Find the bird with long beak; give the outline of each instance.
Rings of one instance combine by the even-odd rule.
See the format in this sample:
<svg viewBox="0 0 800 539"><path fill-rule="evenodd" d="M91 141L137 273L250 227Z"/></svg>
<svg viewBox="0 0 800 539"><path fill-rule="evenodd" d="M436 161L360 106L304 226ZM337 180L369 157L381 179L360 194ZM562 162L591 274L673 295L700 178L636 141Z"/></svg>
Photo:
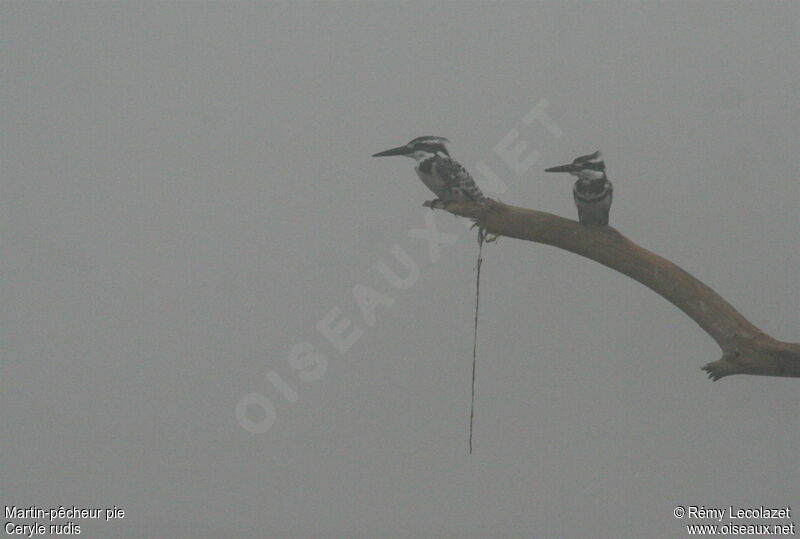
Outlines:
<svg viewBox="0 0 800 539"><path fill-rule="evenodd" d="M473 201L480 202L486 199L472 177L460 163L450 157L445 144L450 142L445 138L433 136L423 136L414 139L405 145L374 154L373 157L394 156L403 156L412 158L416 160L415 170L422 182L444 203L459 201Z"/></svg>
<svg viewBox="0 0 800 539"><path fill-rule="evenodd" d="M549 168L544 172L568 173L579 178L573 186L573 198L578 211L579 221L582 225L591 226L605 226L609 224L609 214L613 196L613 186L606 176L605 164L600 151L596 151L595 153L578 157L570 164Z"/></svg>
<svg viewBox="0 0 800 539"><path fill-rule="evenodd" d="M416 160L415 170L422 182L432 191L445 206L451 202L477 202L483 205L488 201L472 177L460 163L450 157L445 144L450 142L444 137L423 136L414 139L405 145L376 153L372 157L395 156L406 156ZM472 395L470 416L469 451L472 454L472 446L475 394L475 383L479 298L483 243L495 241L498 237L487 233L486 229L476 223L478 230L478 257L476 267L476 297L472 367ZM429 207L434 208L437 201L432 201Z"/></svg>

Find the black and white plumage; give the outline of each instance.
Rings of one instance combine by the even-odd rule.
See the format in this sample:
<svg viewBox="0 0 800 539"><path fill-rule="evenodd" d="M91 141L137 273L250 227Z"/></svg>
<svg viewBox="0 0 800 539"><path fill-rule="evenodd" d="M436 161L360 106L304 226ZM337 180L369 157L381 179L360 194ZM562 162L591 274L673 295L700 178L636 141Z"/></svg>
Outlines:
<svg viewBox="0 0 800 539"><path fill-rule="evenodd" d="M423 136L414 139L405 145L374 154L373 157L390 156L396 155L410 157L416 160L415 170L421 180L442 202L467 201L483 202L485 198L483 194L472 177L462 165L450 157L445 144L450 142L445 138L433 136Z"/></svg>
<svg viewBox="0 0 800 539"><path fill-rule="evenodd" d="M613 186L606 176L605 164L600 151L596 151L595 153L578 157L570 164L546 169L545 172L565 172L578 177L573 188L573 199L578 210L579 220L582 225L593 226L605 226L609 224L609 214L613 196Z"/></svg>

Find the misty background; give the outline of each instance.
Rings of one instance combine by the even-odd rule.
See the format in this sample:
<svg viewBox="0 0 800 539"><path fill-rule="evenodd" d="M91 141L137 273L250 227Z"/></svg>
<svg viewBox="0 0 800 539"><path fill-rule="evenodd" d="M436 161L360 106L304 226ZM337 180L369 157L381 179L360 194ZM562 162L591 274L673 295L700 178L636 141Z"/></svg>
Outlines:
<svg viewBox="0 0 800 539"><path fill-rule="evenodd" d="M506 239L484 248L474 454L467 454L476 240L458 219L441 211L433 214L438 230L459 236L432 263L426 243L408 232L425 226L427 192L407 159L372 159L369 155L425 134L449 137L451 154L476 175L480 160L505 181L502 201L575 218L570 178L541 171L601 148L615 189L611 224L640 245L672 260L719 292L757 326L780 340L800 340L798 134L800 126L800 3L720 2L506 2L0 3L0 159L2 320L0 492L4 506L122 507L127 515L117 522L79 521L87 537L683 537L687 522L671 516L675 505L784 507L798 504L798 381L784 378L735 376L711 384L699 367L720 357L718 346L695 323L650 290L598 264L552 247ZM320 319L337 307L363 335L342 354L316 328ZM541 156L530 170L518 175L492 149L512 130ZM236 404L255 393L275 407L270 429L257 434L244 429ZM419 265L419 278L408 290L393 289L375 268L380 261L404 274L391 252L397 244ZM304 342L328 359L326 372L309 382L289 362L291 349ZM376 307L374 327L367 326L351 291L360 284L392 297L393 305ZM543 99L562 136L521 118ZM267 411L249 406L248 419L266 426Z"/></svg>

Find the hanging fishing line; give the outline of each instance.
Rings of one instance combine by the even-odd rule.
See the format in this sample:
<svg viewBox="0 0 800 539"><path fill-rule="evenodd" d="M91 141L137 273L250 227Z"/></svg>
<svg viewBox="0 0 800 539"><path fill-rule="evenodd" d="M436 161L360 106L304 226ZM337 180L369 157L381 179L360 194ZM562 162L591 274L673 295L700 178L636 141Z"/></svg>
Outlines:
<svg viewBox="0 0 800 539"><path fill-rule="evenodd" d="M477 354L477 338L480 292L480 282L481 268L483 260L482 255L482 246L486 237L485 229L479 227L478 232L478 239L479 251L476 266L476 296L474 326L473 353L472 370L471 397L470 423L469 436L469 453L472 454L473 444L474 409Z"/></svg>
<svg viewBox="0 0 800 539"><path fill-rule="evenodd" d="M483 261L482 254L482 247L484 243L491 243L497 241L500 236L488 233L486 229L476 223L474 226L478 228L478 241L479 249L476 266L476 296L474 324L471 393L470 423L469 436L469 453L472 455L473 443L474 420L476 376L477 354L477 340L480 298L480 285L481 269Z"/></svg>

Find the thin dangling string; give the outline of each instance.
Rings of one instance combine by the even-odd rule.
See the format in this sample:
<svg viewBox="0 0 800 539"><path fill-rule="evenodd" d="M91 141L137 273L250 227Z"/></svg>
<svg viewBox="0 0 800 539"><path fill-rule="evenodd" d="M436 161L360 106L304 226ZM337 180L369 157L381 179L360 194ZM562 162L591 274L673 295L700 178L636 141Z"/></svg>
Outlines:
<svg viewBox="0 0 800 539"><path fill-rule="evenodd" d="M486 235L485 229L478 227L478 240L479 250L476 267L476 296L474 326L473 354L472 371L471 400L469 440L469 453L472 454L473 444L474 409L475 399L475 394L477 347L477 340L478 320L480 296L480 282L481 268L483 260L482 255L482 248Z"/></svg>

